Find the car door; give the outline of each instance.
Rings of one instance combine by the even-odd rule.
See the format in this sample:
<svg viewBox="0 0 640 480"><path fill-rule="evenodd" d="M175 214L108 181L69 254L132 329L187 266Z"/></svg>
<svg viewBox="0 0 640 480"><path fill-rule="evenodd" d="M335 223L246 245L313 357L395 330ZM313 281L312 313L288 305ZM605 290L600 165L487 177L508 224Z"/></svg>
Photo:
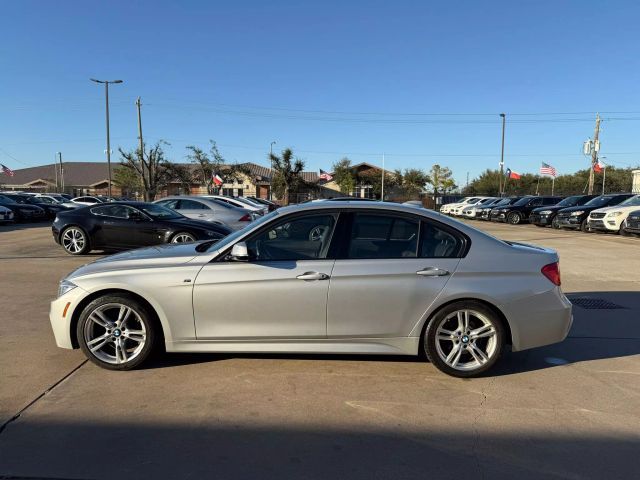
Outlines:
<svg viewBox="0 0 640 480"><path fill-rule="evenodd" d="M177 206L177 211L182 214L190 218L202 220L212 220L216 213L206 203L190 199L180 199L180 200Z"/></svg>
<svg viewBox="0 0 640 480"><path fill-rule="evenodd" d="M457 269L466 240L461 234L447 226L412 215L396 213L358 212L353 215L346 234L348 245L336 261L330 282L327 312L327 333L329 338L350 337L407 337L445 286L451 276Z"/></svg>
<svg viewBox="0 0 640 480"><path fill-rule="evenodd" d="M111 247L116 248L136 246L135 233L135 221L128 218L131 208L124 205L110 205L96 206L89 211L96 216L97 227L95 234L95 239L96 243L108 248Z"/></svg>
<svg viewBox="0 0 640 480"><path fill-rule="evenodd" d="M338 218L336 213L308 213L291 215L270 223L246 239L249 255L249 261L233 261L227 258L207 264L199 273L194 283L193 302L197 339L244 339L248 340L300 338L326 338L326 305L328 288L334 260L328 252Z"/></svg>

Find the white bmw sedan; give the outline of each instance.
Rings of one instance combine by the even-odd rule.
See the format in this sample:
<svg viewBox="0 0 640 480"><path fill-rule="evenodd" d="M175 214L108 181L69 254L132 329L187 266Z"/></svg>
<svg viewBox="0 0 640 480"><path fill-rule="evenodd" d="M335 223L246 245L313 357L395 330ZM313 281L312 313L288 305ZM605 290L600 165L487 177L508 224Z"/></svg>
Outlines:
<svg viewBox="0 0 640 480"><path fill-rule="evenodd" d="M59 348L81 348L90 360L107 369L127 370L142 364L156 346L174 352L275 352L425 355L438 369L453 376L468 377L484 373L494 365L508 344L514 352L564 340L572 323L571 304L561 291L557 253L543 248L501 241L467 225L428 210L386 202L316 202L279 209L221 240L152 247L113 255L81 267L60 282L58 298L51 304L50 319Z"/></svg>

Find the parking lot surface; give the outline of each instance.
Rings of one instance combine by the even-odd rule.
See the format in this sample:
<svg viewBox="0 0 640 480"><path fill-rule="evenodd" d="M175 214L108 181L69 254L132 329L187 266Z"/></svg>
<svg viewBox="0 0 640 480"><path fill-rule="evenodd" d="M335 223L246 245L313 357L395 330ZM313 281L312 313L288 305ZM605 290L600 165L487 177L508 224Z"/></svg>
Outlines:
<svg viewBox="0 0 640 480"><path fill-rule="evenodd" d="M630 478L637 476L636 458L640 447L640 239L518 226L472 223L500 238L552 247L560 253L563 288L574 302L574 326L565 342L536 350L506 354L494 375L469 381L447 377L429 364L413 358L365 356L237 355L165 355L154 360L144 369L123 373L103 370L85 361L80 351L67 351L56 348L48 320L49 301L55 296L58 280L76 267L100 256L70 257L54 243L47 225L0 226L0 433L0 477L79 478L385 478Z"/></svg>

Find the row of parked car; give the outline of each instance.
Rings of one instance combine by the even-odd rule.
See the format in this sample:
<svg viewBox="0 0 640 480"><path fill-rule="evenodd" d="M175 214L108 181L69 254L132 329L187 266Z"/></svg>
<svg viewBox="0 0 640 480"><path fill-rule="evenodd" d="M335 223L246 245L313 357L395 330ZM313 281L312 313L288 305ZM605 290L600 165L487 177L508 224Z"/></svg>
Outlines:
<svg viewBox="0 0 640 480"><path fill-rule="evenodd" d="M448 215L471 219L509 223L514 225L530 223L536 226L579 230L586 232L600 231L630 235L640 234L640 195L629 193L619 193L602 195L578 195L566 197L552 196L521 196L500 198L479 196L467 197L458 202L443 205L440 212Z"/></svg>
<svg viewBox="0 0 640 480"><path fill-rule="evenodd" d="M234 230L240 228L264 213L276 209L277 205L269 201L253 197L229 197L218 195L209 195L198 197L168 197L156 202L192 218L215 222L229 226ZM122 198L101 196L87 196L73 197L67 194L49 193L0 192L0 222L27 222L53 220L57 214L64 211L118 201L127 200Z"/></svg>

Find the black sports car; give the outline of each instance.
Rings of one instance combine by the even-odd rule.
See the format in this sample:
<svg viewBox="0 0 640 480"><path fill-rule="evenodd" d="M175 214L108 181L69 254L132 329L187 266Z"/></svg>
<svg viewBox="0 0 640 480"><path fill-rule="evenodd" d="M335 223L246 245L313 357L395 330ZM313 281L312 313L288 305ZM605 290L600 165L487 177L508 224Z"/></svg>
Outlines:
<svg viewBox="0 0 640 480"><path fill-rule="evenodd" d="M20 203L11 198L12 194L7 195L3 193L0 197L0 205L1 205L13 211L14 215L14 220L17 222L40 221L46 219L46 213L44 209L38 206L25 203Z"/></svg>
<svg viewBox="0 0 640 480"><path fill-rule="evenodd" d="M161 205L142 202L115 202L89 206L59 213L53 222L52 233L55 241L63 247L67 253L75 255L85 254L94 249L105 250L117 250L155 245L165 243L193 242L200 240L218 240L232 232L228 227L215 223L190 219Z"/></svg>
<svg viewBox="0 0 640 480"><path fill-rule="evenodd" d="M529 222L540 227L551 226L556 229L560 228L558 224L557 214L559 210L575 206L580 206L585 204L598 195L577 195L575 196L568 197L554 205L535 208L531 213L529 217Z"/></svg>

